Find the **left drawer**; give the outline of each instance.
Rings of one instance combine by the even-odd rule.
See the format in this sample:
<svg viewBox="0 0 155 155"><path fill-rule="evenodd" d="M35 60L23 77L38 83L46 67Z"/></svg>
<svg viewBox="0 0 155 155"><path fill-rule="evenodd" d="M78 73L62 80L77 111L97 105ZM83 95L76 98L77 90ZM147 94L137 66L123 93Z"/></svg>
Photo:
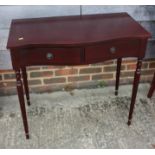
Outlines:
<svg viewBox="0 0 155 155"><path fill-rule="evenodd" d="M81 64L84 60L84 49L82 48L29 48L27 49L22 49L20 52L20 65L28 66L33 65L76 65Z"/></svg>

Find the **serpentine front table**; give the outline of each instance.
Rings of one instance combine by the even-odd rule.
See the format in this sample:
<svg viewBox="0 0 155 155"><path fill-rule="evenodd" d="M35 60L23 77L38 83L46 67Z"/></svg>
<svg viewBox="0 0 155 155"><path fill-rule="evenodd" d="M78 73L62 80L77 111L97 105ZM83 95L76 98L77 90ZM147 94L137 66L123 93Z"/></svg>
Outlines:
<svg viewBox="0 0 155 155"><path fill-rule="evenodd" d="M118 93L119 81L122 58L127 57L137 57L137 67L135 72L132 92L131 103L129 112L128 123L130 126L136 98L140 75L141 70L142 60L144 57L148 38L151 37L150 33L148 32L137 22L129 15L126 13L113 13L111 14L103 14L75 16L53 17L42 18L22 19L18 19L12 20L8 41L7 46L10 50L13 68L15 70L17 85L17 89L21 111L25 132L27 140L29 137L29 131L26 111L24 97L24 93L23 86L24 86L27 102L29 106L30 104L29 91L28 86L26 70L26 66L47 65L83 65L101 62L113 59L117 59L117 69L116 78L115 95L119 94Z"/></svg>

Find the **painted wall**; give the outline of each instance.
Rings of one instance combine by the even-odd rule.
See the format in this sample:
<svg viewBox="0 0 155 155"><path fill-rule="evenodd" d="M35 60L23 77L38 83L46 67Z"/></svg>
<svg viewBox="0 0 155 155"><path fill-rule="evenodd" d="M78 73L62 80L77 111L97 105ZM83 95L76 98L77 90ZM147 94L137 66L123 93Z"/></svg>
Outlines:
<svg viewBox="0 0 155 155"><path fill-rule="evenodd" d="M77 6L64 6L58 5L60 6L0 6L0 70L6 69L10 69L12 68L9 51L6 50L6 45L9 31L10 25L12 19L27 18L39 17L58 16L75 15L79 15L80 13L85 14L107 13L120 12L127 12L136 20L141 24L149 31L152 33L152 37L149 41L147 49L146 58L155 58L155 6Z"/></svg>

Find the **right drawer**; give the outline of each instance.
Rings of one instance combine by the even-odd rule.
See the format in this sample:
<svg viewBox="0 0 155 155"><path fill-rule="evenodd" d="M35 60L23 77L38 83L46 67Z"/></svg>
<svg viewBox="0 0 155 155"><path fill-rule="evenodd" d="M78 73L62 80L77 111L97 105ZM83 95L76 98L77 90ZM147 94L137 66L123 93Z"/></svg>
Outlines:
<svg viewBox="0 0 155 155"><path fill-rule="evenodd" d="M85 48L86 62L89 63L94 63L107 60L114 59L122 57L139 57L140 45L140 40L136 39L131 39L133 40L123 40L109 41L92 46L89 46Z"/></svg>

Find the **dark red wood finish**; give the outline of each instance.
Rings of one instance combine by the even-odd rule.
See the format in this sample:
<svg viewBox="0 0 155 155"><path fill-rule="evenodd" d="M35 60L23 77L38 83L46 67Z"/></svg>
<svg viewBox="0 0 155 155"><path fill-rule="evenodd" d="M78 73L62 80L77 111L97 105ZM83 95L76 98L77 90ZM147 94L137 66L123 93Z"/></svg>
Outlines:
<svg viewBox="0 0 155 155"><path fill-rule="evenodd" d="M23 81L25 92L26 97L27 101L27 104L30 105L30 101L29 92L28 82L27 77L26 67L22 67L21 69L22 73Z"/></svg>
<svg viewBox="0 0 155 155"><path fill-rule="evenodd" d="M152 80L151 85L151 86L148 93L147 97L150 98L151 98L154 92L155 88L155 72Z"/></svg>
<svg viewBox="0 0 155 155"><path fill-rule="evenodd" d="M15 71L17 84L17 91L20 105L22 118L23 120L23 122L25 133L26 138L29 139L29 130L28 126L27 117L24 98L23 86L21 78L21 73L20 69L16 69Z"/></svg>
<svg viewBox="0 0 155 155"><path fill-rule="evenodd" d="M120 74L121 68L122 58L118 58L117 60L117 64L116 75L116 79L115 90L115 94L117 97L118 93L119 85Z"/></svg>
<svg viewBox="0 0 155 155"><path fill-rule="evenodd" d="M74 65L84 63L84 57L83 59L84 53L84 49L80 48L31 48L29 49L25 49L18 52L20 56L19 57L19 61L17 62L20 62L19 66L26 66L39 65L37 64L44 65ZM48 59L48 54L51 54L51 58L49 57ZM23 61L20 61L21 60Z"/></svg>
<svg viewBox="0 0 155 155"><path fill-rule="evenodd" d="M141 57L145 56L140 52L140 40L138 39L119 39L117 40L109 41L91 46L87 46L85 49L86 62L89 63L95 63L101 61L105 61L107 60L120 58L125 56L126 57ZM111 49L114 48L115 48L115 51L112 52Z"/></svg>
<svg viewBox="0 0 155 155"><path fill-rule="evenodd" d="M79 65L86 64L95 63L112 59L118 59L116 79L116 92L118 89L121 64L121 59L124 57L137 57L139 60L137 65L137 69L135 73L135 78L133 88L132 97L129 116L129 123L131 120L137 92L139 80L139 72L140 68L139 63L140 65L142 59L145 55L147 40L151 35L138 23L131 17L126 13L116 13L114 14L86 15L82 16L54 17L45 18L29 19L18 19L12 21L7 46L8 49L10 49L13 67L17 71L22 70L25 88L27 99L29 102L29 93L27 85L26 66L37 65ZM23 100L23 94L22 87L18 88L18 93L23 119L25 130L26 135L28 135L28 127L26 114L25 109L25 104ZM21 80L18 78L17 82Z"/></svg>
<svg viewBox="0 0 155 155"><path fill-rule="evenodd" d="M132 124L131 123L132 116L135 103L137 93L139 82L141 69L142 63L142 59L138 59L137 66L134 77L133 87L131 101L129 113L128 120L128 125Z"/></svg>
<svg viewBox="0 0 155 155"><path fill-rule="evenodd" d="M88 45L96 44L104 42L118 39L133 38L146 38L151 37L149 33L126 13L115 13L113 14L87 15L80 16L58 17L43 18L31 19L18 19L12 21L11 26L9 38L7 48L11 49L15 48L19 48L38 47L38 46L45 47L49 46L50 47L64 47Z"/></svg>

